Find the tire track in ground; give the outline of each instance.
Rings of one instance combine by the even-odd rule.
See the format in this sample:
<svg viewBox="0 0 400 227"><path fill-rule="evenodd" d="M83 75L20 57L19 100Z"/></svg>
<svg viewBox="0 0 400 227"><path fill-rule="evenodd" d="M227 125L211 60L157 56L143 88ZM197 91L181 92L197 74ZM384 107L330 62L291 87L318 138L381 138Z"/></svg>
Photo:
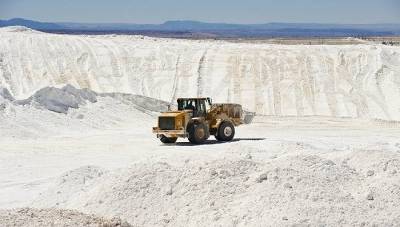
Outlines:
<svg viewBox="0 0 400 227"><path fill-rule="evenodd" d="M374 81L376 84L376 88L377 92L378 93L374 94L370 92L367 92L366 96L373 100L376 105L380 107L385 119L392 119L392 117L388 109L388 103L384 94L382 87L384 85L386 77L384 72L391 69L385 64L382 64L376 71L372 72L368 72L366 73L366 77L368 81ZM380 49L381 50L376 50L366 56L366 62L377 61L381 61L382 63L382 50ZM370 107L368 111L370 112ZM400 88L399 86L399 90L400 92Z"/></svg>
<svg viewBox="0 0 400 227"><path fill-rule="evenodd" d="M11 89L10 90L10 86L6 86L10 84L12 89L14 87L12 82L11 75L12 75L8 67L8 63L4 53L0 53L0 86L6 87L8 89L13 93L16 92ZM0 47L1 49L1 45ZM4 79L4 83L3 81Z"/></svg>
<svg viewBox="0 0 400 227"><path fill-rule="evenodd" d="M141 82L141 94L145 96L156 97L157 91L156 93L152 92L161 87L159 85L163 83L163 82L155 80L153 76L157 66L155 64L156 57L158 54L157 50L155 50L151 52L151 54L145 57L144 58L143 64L145 75L142 75Z"/></svg>
<svg viewBox="0 0 400 227"><path fill-rule="evenodd" d="M121 59L120 63L122 68L121 67L121 72L122 76L125 86L124 86L126 91L129 92L133 91L133 90L130 83L130 75L129 68L130 64L129 59L129 52L126 47L125 45L119 45L117 51L121 57L120 59Z"/></svg>
<svg viewBox="0 0 400 227"><path fill-rule="evenodd" d="M42 74L42 78L45 80L47 75L51 75L48 77L50 77L53 83L49 83L52 84L56 83L54 84L60 83L61 77L61 73L57 66L58 66L58 60L56 62L52 61L43 61L41 62L43 66L44 73ZM47 41L43 41L46 45L38 45L40 49L40 50L44 50L46 49L50 50L46 53L45 51L39 51L42 58L43 59L58 59L57 53L58 53L56 46L54 44L55 40L54 36Z"/></svg>
<svg viewBox="0 0 400 227"><path fill-rule="evenodd" d="M105 56L108 56L110 63L109 65L111 70L109 74L104 74L102 77L109 83L105 84L100 84L103 88L103 91L108 91L109 84L114 88L118 87L122 87L121 81L120 80L121 76L120 69L121 67L119 66L118 59L115 54L112 48L113 45L116 45L112 42L110 43L104 42L108 40L98 39L96 41L103 46L103 48L109 53Z"/></svg>
<svg viewBox="0 0 400 227"><path fill-rule="evenodd" d="M278 57L273 59L272 63L271 64L277 66L272 69L272 78L271 80L273 89L272 93L273 97L273 102L274 112L273 110L274 115L280 116L282 115L281 106L281 101L280 82L280 78L282 70L281 62L280 61L281 55L281 51L278 51L277 55Z"/></svg>
<svg viewBox="0 0 400 227"><path fill-rule="evenodd" d="M97 81L96 70L92 70L98 68L97 57L92 48L92 45L89 45L89 40L87 39L83 39L79 36L79 41L81 46L83 47L82 50L85 50L77 60L77 62L80 67L80 72L84 77L82 82L84 83L86 87L91 89L98 90L99 86L98 87Z"/></svg>
<svg viewBox="0 0 400 227"><path fill-rule="evenodd" d="M80 49L76 46L75 42L75 38L70 39L72 38L68 36L66 37L62 37L62 39L63 45L55 46L55 48L59 50L55 52L60 54L59 55L53 57L58 60L57 61L57 66L60 73L60 79L61 83L79 84L78 80L79 78L79 72L77 63L73 57L71 56L77 56L77 54Z"/></svg>
<svg viewBox="0 0 400 227"><path fill-rule="evenodd" d="M67 59L65 58L66 56L65 51L61 52L59 47L56 45L56 41L54 44L52 42L48 42L49 47L51 47L51 51L49 51L49 57L50 59L54 59L52 65L54 66L49 69L47 69L48 73L49 73L53 74L54 80L56 84L62 84L71 83L70 78L68 78L66 70L68 63L68 62L63 62L66 64L63 64L62 58L63 59ZM62 45L63 47L67 47L65 39L61 39L64 45ZM59 52L63 53L61 54L55 55L50 53L61 53Z"/></svg>
<svg viewBox="0 0 400 227"><path fill-rule="evenodd" d="M332 116L338 116L338 112L337 110L338 106L336 96L337 85L336 82L335 75L330 76L328 72L334 72L334 63L329 55L325 55L320 58L323 64L323 70L322 74L325 74L324 87L324 89L326 97L326 102L329 108L330 114Z"/></svg>
<svg viewBox="0 0 400 227"><path fill-rule="evenodd" d="M373 75L374 79L376 80L378 93L379 97L371 95L370 96L375 102L382 110L384 113L386 118L390 119L391 117L386 105L385 104L386 102L384 94L382 90L381 84L384 79L384 70L385 70L389 69L384 65L382 65L382 67L377 70Z"/></svg>
<svg viewBox="0 0 400 227"><path fill-rule="evenodd" d="M112 40L112 45L109 46L114 54L114 60L116 65L117 71L118 83L121 88L120 91L128 92L132 92L136 93L138 91L134 91L131 87L129 83L129 69L128 71L129 62L128 57L129 59L129 53L126 49L123 43L122 43L118 40Z"/></svg>
<svg viewBox="0 0 400 227"><path fill-rule="evenodd" d="M226 100L229 102L237 102L236 95L237 89L240 89L240 82L237 82L238 78L240 78L241 54L237 53L227 59L227 73L224 78L220 83L219 87L224 88L222 87L227 87L227 96ZM221 92L226 90L220 89Z"/></svg>
<svg viewBox="0 0 400 227"><path fill-rule="evenodd" d="M88 75L88 60L89 56L87 52L82 52L84 53L80 53L80 56L76 59L77 69L78 73L79 71L79 77L76 78L79 85L79 87L84 88L91 87L89 86Z"/></svg>
<svg viewBox="0 0 400 227"><path fill-rule="evenodd" d="M106 56L111 58L113 57L108 54L101 54L104 50L108 52L108 53L112 53L109 49L109 44L106 44L99 39L94 37L92 46L96 44L97 45L100 53L94 54L96 61L97 66L96 70L98 75L96 81L99 88L99 90L103 91L103 92L107 91L107 85L110 84L115 88L114 80L113 76L112 76L115 69L113 70L112 68L111 73L111 74L107 73L104 69L104 65L105 64L100 61ZM103 82L106 81L106 84ZM112 61L110 58L110 62Z"/></svg>
<svg viewBox="0 0 400 227"><path fill-rule="evenodd" d="M183 53L181 55L179 61L179 69L177 69L177 80L176 87L175 98L179 96L191 96L195 95L190 92L196 89L190 86L191 78L194 74L191 71L191 67L193 64L194 52L193 54L188 51L185 49Z"/></svg>
<svg viewBox="0 0 400 227"><path fill-rule="evenodd" d="M177 58L175 66L175 71L173 85L171 99L171 103L174 103L177 98L176 96L177 90L178 76L179 66L181 55L180 53L177 57Z"/></svg>
<svg viewBox="0 0 400 227"><path fill-rule="evenodd" d="M32 38L25 38L23 42L21 42L21 46L18 49L18 55L20 62L20 64L22 75L27 79L19 83L22 84L22 91L24 92L29 89L28 88L33 86L34 84L32 76L32 67L30 55L32 54L32 52L26 53L22 50L26 49L30 49L29 48L32 42Z"/></svg>
<svg viewBox="0 0 400 227"><path fill-rule="evenodd" d="M261 77L260 82L262 83L259 91L260 99L261 97L260 103L262 103L262 108L260 104L258 107L259 108L258 112L256 108L256 113L263 115L272 115L273 108L272 101L273 100L272 95L272 86L270 80L271 82L271 67L269 66L270 58L270 54L267 50L262 56L260 60L261 67L260 69Z"/></svg>
<svg viewBox="0 0 400 227"><path fill-rule="evenodd" d="M301 64L303 65L301 73L302 73L302 77L304 78L303 91L304 96L305 96L309 106L311 107L312 114L316 114L315 95L315 80L314 76L310 73L311 67L311 60L309 56L305 57Z"/></svg>
<svg viewBox="0 0 400 227"><path fill-rule="evenodd" d="M167 58L169 57L167 48L158 47L156 52L153 56L157 56L151 60L152 64L150 70L151 72L147 76L148 92L149 96L161 99L169 100L169 95L160 95L163 94L171 94L173 89L174 78L170 77L173 77L175 73L169 74L168 66L168 62ZM167 77L163 76L167 74Z"/></svg>
<svg viewBox="0 0 400 227"><path fill-rule="evenodd" d="M204 66L206 59L206 57L208 49L206 49L203 53L199 60L197 72L198 76L197 81L197 97L202 97L203 93L204 80L203 75L205 70L205 66Z"/></svg>
<svg viewBox="0 0 400 227"><path fill-rule="evenodd" d="M221 99L221 101L227 100L225 101L229 102L231 96L230 91L230 76L232 73L232 69L234 62L233 56L231 56L235 53L224 53L217 48L215 51L218 53L216 59L221 58L221 56L223 56L223 60L222 61L226 62L225 66L227 73L224 75L218 75L218 77L222 77L222 79L214 86L213 87L213 97L226 97ZM230 57L225 57L225 56L229 56ZM214 79L216 78L212 78L210 79Z"/></svg>
<svg viewBox="0 0 400 227"><path fill-rule="evenodd" d="M7 49L11 46L9 45L2 45L6 42L0 42L0 86L5 87L12 93L14 93L14 87L15 87L12 80L12 75L11 71L9 67L11 63L10 59L9 58L6 54L9 50ZM9 42L11 41L10 39Z"/></svg>
<svg viewBox="0 0 400 227"><path fill-rule="evenodd" d="M242 103L242 84L241 78L246 74L245 69L246 71L246 65L244 64L242 64L246 62L246 55L240 55L238 59L237 58L238 63L238 67L235 69L236 71L233 75L232 81L233 85L233 102L238 103Z"/></svg>
<svg viewBox="0 0 400 227"><path fill-rule="evenodd" d="M210 47L207 53L207 60L205 63L205 73L202 75L205 75L205 83L203 83L203 95L211 97L211 98L216 97L215 95L215 91L214 84L216 80L221 75L216 75L215 72L218 71L218 67L219 66L215 67L215 63L218 63L217 53L219 53L221 49L217 46L213 46L211 47Z"/></svg>

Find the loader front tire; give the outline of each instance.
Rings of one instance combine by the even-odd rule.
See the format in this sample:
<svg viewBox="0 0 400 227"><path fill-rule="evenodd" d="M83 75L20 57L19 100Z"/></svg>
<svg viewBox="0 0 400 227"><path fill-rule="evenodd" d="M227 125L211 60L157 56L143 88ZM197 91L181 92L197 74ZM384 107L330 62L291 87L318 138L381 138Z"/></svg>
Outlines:
<svg viewBox="0 0 400 227"><path fill-rule="evenodd" d="M160 141L165 144L169 144L174 143L177 141L177 137L167 137L163 135L160 137Z"/></svg>
<svg viewBox="0 0 400 227"><path fill-rule="evenodd" d="M201 144L205 142L207 140L208 136L207 128L204 123L193 123L188 125L188 137L189 141L193 144Z"/></svg>

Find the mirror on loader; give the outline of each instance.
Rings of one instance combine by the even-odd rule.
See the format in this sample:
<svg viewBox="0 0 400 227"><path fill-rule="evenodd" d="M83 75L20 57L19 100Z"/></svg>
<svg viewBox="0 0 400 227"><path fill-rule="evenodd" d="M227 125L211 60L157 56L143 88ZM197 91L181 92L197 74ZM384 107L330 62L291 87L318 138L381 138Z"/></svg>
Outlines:
<svg viewBox="0 0 400 227"><path fill-rule="evenodd" d="M207 97L207 101L210 106L212 105L212 99L209 97Z"/></svg>

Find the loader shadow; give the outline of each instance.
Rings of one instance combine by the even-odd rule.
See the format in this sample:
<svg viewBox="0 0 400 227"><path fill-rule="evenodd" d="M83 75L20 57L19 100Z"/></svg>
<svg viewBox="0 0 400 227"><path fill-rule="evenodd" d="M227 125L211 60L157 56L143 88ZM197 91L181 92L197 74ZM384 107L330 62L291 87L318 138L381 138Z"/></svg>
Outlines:
<svg viewBox="0 0 400 227"><path fill-rule="evenodd" d="M233 143L241 141L259 141L267 139L265 138L236 138L231 141L220 141L211 139L206 141L202 144L193 144L188 141L176 142L175 144L167 145L168 146L198 146L213 145L218 144Z"/></svg>

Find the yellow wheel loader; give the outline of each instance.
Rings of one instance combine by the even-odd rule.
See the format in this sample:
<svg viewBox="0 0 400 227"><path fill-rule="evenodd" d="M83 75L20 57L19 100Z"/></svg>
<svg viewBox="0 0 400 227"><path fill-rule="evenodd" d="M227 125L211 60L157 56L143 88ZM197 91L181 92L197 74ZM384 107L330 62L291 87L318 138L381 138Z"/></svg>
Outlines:
<svg viewBox="0 0 400 227"><path fill-rule="evenodd" d="M240 104L224 103L219 103L213 104L211 98L179 98L177 101L177 110L162 113L158 118L158 126L153 128L153 133L155 133L162 143L175 143L178 137L183 138L188 138L189 141L194 144L203 144L212 134L219 141L230 141L234 138L235 132L235 127L244 123L242 106Z"/></svg>

